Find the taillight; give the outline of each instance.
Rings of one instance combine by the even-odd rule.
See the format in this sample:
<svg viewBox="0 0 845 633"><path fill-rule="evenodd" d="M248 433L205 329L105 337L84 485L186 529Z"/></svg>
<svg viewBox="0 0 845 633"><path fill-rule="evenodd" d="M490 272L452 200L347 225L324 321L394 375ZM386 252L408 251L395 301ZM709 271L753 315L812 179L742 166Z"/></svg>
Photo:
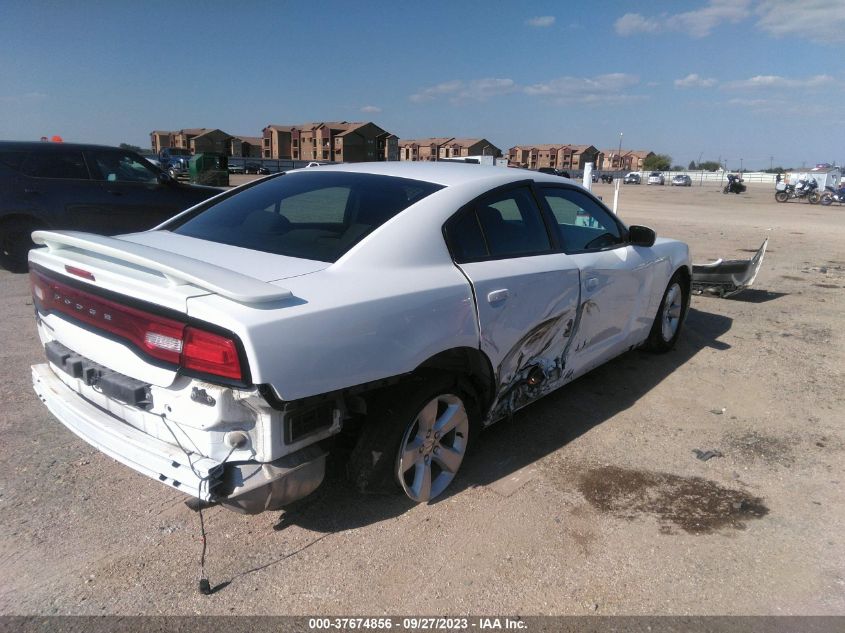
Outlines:
<svg viewBox="0 0 845 633"><path fill-rule="evenodd" d="M236 343L233 339L186 325L182 322L118 303L54 280L32 269L30 274L33 296L39 309L46 312L59 312L124 340L151 357L192 371L242 381L243 377Z"/></svg>
<svg viewBox="0 0 845 633"><path fill-rule="evenodd" d="M181 366L186 369L240 380L242 375L237 348L232 339L188 326L185 330L182 349Z"/></svg>

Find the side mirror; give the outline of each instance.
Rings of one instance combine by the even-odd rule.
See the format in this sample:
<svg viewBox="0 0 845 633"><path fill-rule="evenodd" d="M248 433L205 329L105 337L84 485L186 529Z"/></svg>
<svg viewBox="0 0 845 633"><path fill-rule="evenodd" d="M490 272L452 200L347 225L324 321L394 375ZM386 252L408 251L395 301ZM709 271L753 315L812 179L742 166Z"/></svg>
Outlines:
<svg viewBox="0 0 845 633"><path fill-rule="evenodd" d="M158 179L161 184L167 184L173 182L173 177L169 173L165 171L161 171L158 176Z"/></svg>
<svg viewBox="0 0 845 633"><path fill-rule="evenodd" d="M656 239L656 232L650 228L638 225L633 225L629 227L628 236L628 240L630 244L638 246L650 247L653 246Z"/></svg>

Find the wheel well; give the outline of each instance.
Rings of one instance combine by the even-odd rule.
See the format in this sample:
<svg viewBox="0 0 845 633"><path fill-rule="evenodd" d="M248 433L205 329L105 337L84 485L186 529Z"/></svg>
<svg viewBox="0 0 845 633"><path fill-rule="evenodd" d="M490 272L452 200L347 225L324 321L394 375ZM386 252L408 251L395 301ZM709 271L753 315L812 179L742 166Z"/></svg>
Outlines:
<svg viewBox="0 0 845 633"><path fill-rule="evenodd" d="M484 414L491 404L495 394L494 372L487 356L477 349L468 347L460 347L451 349L441 352L421 363L413 373L416 374L432 370L446 371L465 378L477 396L479 410Z"/></svg>
<svg viewBox="0 0 845 633"><path fill-rule="evenodd" d="M682 266L676 270L672 276L679 275L684 285L684 289L689 292L691 285L691 277L690 272L687 266Z"/></svg>

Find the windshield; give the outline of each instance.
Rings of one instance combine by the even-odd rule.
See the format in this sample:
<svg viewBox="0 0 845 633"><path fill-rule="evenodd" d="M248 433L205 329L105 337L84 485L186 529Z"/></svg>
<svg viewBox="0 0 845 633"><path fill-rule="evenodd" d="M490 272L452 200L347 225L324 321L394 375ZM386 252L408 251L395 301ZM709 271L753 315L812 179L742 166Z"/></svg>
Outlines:
<svg viewBox="0 0 845 633"><path fill-rule="evenodd" d="M437 184L388 176L342 172L315 171L277 177L263 182L188 216L183 216L163 228L192 237L276 254L328 262L334 262L372 231L406 208L443 187Z"/></svg>

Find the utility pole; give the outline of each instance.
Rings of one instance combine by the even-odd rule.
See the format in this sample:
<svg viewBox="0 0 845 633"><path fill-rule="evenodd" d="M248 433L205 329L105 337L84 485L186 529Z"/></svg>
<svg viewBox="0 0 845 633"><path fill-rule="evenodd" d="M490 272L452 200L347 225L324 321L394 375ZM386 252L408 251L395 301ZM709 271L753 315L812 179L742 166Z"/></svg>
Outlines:
<svg viewBox="0 0 845 633"><path fill-rule="evenodd" d="M703 186L703 170L701 167L701 160L703 155L703 151L701 151L699 155L699 157L697 165L696 165L700 172L700 187Z"/></svg>
<svg viewBox="0 0 845 633"><path fill-rule="evenodd" d="M770 156L770 172L774 171L773 170L773 156Z"/></svg>
<svg viewBox="0 0 845 633"><path fill-rule="evenodd" d="M742 173L743 169L743 158L740 158L740 173Z"/></svg>

